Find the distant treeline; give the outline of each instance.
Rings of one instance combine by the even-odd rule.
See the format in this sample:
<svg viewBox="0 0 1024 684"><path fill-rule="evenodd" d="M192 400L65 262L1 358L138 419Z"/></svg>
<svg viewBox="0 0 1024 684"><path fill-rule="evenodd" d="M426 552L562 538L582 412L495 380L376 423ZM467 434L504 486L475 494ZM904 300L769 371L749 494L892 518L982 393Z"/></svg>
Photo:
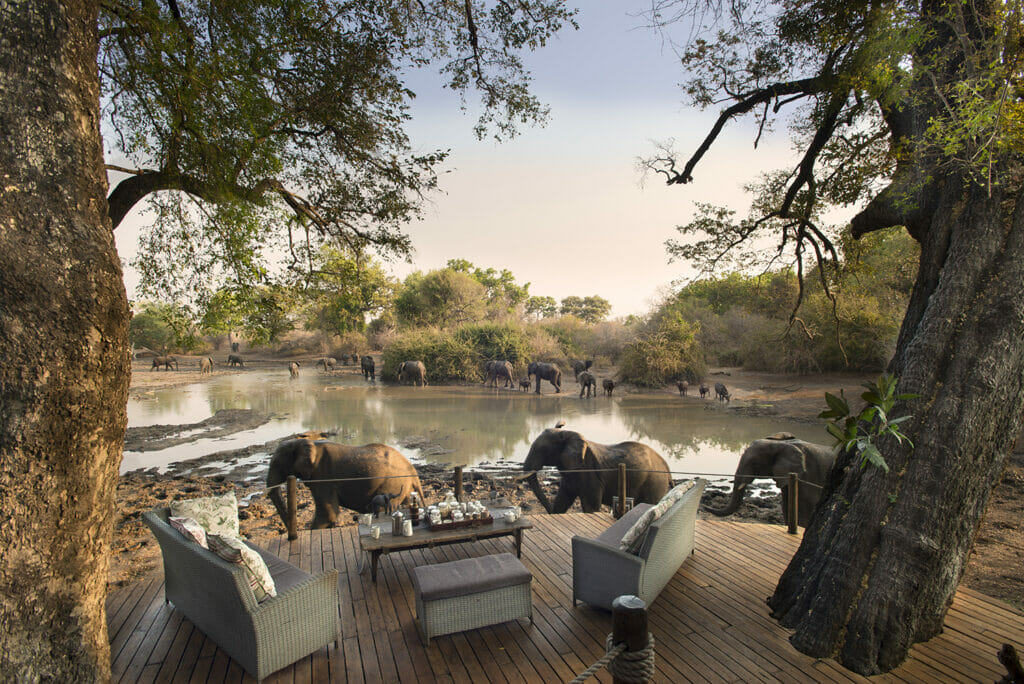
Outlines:
<svg viewBox="0 0 1024 684"><path fill-rule="evenodd" d="M808 373L841 370L881 370L889 360L916 270L916 247L903 232L878 233L844 247L844 261L828 273L813 272L805 278L802 294L797 277L788 268L757 275L730 273L689 283L667 297L648 314L607 321L610 305L598 295L564 298L559 306L553 298L530 296L529 284L519 285L508 270L481 269L461 260L452 260L445 269L413 273L402 282L388 278L375 262L358 264L337 252L319 281L246 294L221 290L208 300L203 310L194 314L188 307L152 302L141 305L132 322L132 342L157 351L202 351L224 347L230 330L243 334L248 346L283 354L324 354L338 357L375 351L383 353L381 375L392 380L399 362L413 358L425 362L430 382L481 381L484 362L490 359L508 359L522 377L530 361L554 362L568 372L572 359L594 359L599 367L618 367L616 380L650 388L682 379L701 380L710 366L739 366L766 371Z"/></svg>

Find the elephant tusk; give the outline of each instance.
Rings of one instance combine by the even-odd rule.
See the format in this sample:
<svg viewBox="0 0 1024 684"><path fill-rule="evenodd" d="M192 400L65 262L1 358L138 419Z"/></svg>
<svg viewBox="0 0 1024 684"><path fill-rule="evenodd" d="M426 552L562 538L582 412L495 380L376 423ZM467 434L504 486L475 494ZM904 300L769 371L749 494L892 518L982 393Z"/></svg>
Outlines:
<svg viewBox="0 0 1024 684"><path fill-rule="evenodd" d="M540 471L534 470L527 473L522 474L513 478L513 482L520 482L534 476Z"/></svg>

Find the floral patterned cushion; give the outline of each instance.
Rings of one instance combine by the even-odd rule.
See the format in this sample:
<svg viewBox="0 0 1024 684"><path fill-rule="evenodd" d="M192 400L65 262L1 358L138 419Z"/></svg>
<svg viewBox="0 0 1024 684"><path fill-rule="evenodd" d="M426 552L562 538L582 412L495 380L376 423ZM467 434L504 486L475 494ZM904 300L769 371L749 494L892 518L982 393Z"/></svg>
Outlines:
<svg viewBox="0 0 1024 684"><path fill-rule="evenodd" d="M619 547L621 551L635 554L639 552L651 524L671 508L694 484L693 480L680 483L664 495L660 501L645 512L621 538Z"/></svg>
<svg viewBox="0 0 1024 684"><path fill-rule="evenodd" d="M170 503L170 515L174 517L190 517L194 519L210 534L224 535L235 537L239 536L239 528L237 508L237 502L234 492L229 492L223 495L176 501Z"/></svg>
<svg viewBox="0 0 1024 684"><path fill-rule="evenodd" d="M207 537L205 529L194 518L188 517L172 517L169 517L169 524L178 531L186 538L198 544L204 548L208 548Z"/></svg>
<svg viewBox="0 0 1024 684"><path fill-rule="evenodd" d="M240 539L236 537L209 534L208 539L209 549L228 562L237 563L242 565L257 602L261 602L277 595L274 581L262 557Z"/></svg>

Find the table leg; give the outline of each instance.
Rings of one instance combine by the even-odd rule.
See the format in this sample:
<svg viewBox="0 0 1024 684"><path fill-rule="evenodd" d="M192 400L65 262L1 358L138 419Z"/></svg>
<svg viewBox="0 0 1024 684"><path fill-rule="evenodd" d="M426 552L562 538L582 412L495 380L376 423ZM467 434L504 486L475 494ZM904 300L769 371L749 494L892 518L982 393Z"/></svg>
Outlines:
<svg viewBox="0 0 1024 684"><path fill-rule="evenodd" d="M516 554L517 558L521 558L521 550L523 533L523 529L516 529L514 533L516 550Z"/></svg>
<svg viewBox="0 0 1024 684"><path fill-rule="evenodd" d="M377 571L379 558L381 554L381 550L375 550L371 552L371 575L372 583L375 584L377 583Z"/></svg>

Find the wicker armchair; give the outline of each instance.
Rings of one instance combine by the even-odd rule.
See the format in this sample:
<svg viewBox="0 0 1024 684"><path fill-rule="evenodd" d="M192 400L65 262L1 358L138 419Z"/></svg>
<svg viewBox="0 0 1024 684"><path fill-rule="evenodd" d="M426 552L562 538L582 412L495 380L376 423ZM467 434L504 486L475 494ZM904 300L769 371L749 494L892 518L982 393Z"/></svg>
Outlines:
<svg viewBox="0 0 1024 684"><path fill-rule="evenodd" d="M659 518L652 523L637 555L619 550L619 542L625 533L650 505L641 504L630 511L595 539L576 536L571 539L573 559L573 605L580 601L592 606L610 610L612 602L620 595L636 595L650 605L693 550L695 525L697 511L706 481L698 478L692 487Z"/></svg>
<svg viewBox="0 0 1024 684"><path fill-rule="evenodd" d="M228 562L184 537L168 523L168 508L159 508L143 514L143 518L158 540L164 562L165 598L248 672L259 680L333 642L339 647L338 573L336 569L313 576L261 548L250 544L265 560L276 585L278 595L258 604L241 565Z"/></svg>

